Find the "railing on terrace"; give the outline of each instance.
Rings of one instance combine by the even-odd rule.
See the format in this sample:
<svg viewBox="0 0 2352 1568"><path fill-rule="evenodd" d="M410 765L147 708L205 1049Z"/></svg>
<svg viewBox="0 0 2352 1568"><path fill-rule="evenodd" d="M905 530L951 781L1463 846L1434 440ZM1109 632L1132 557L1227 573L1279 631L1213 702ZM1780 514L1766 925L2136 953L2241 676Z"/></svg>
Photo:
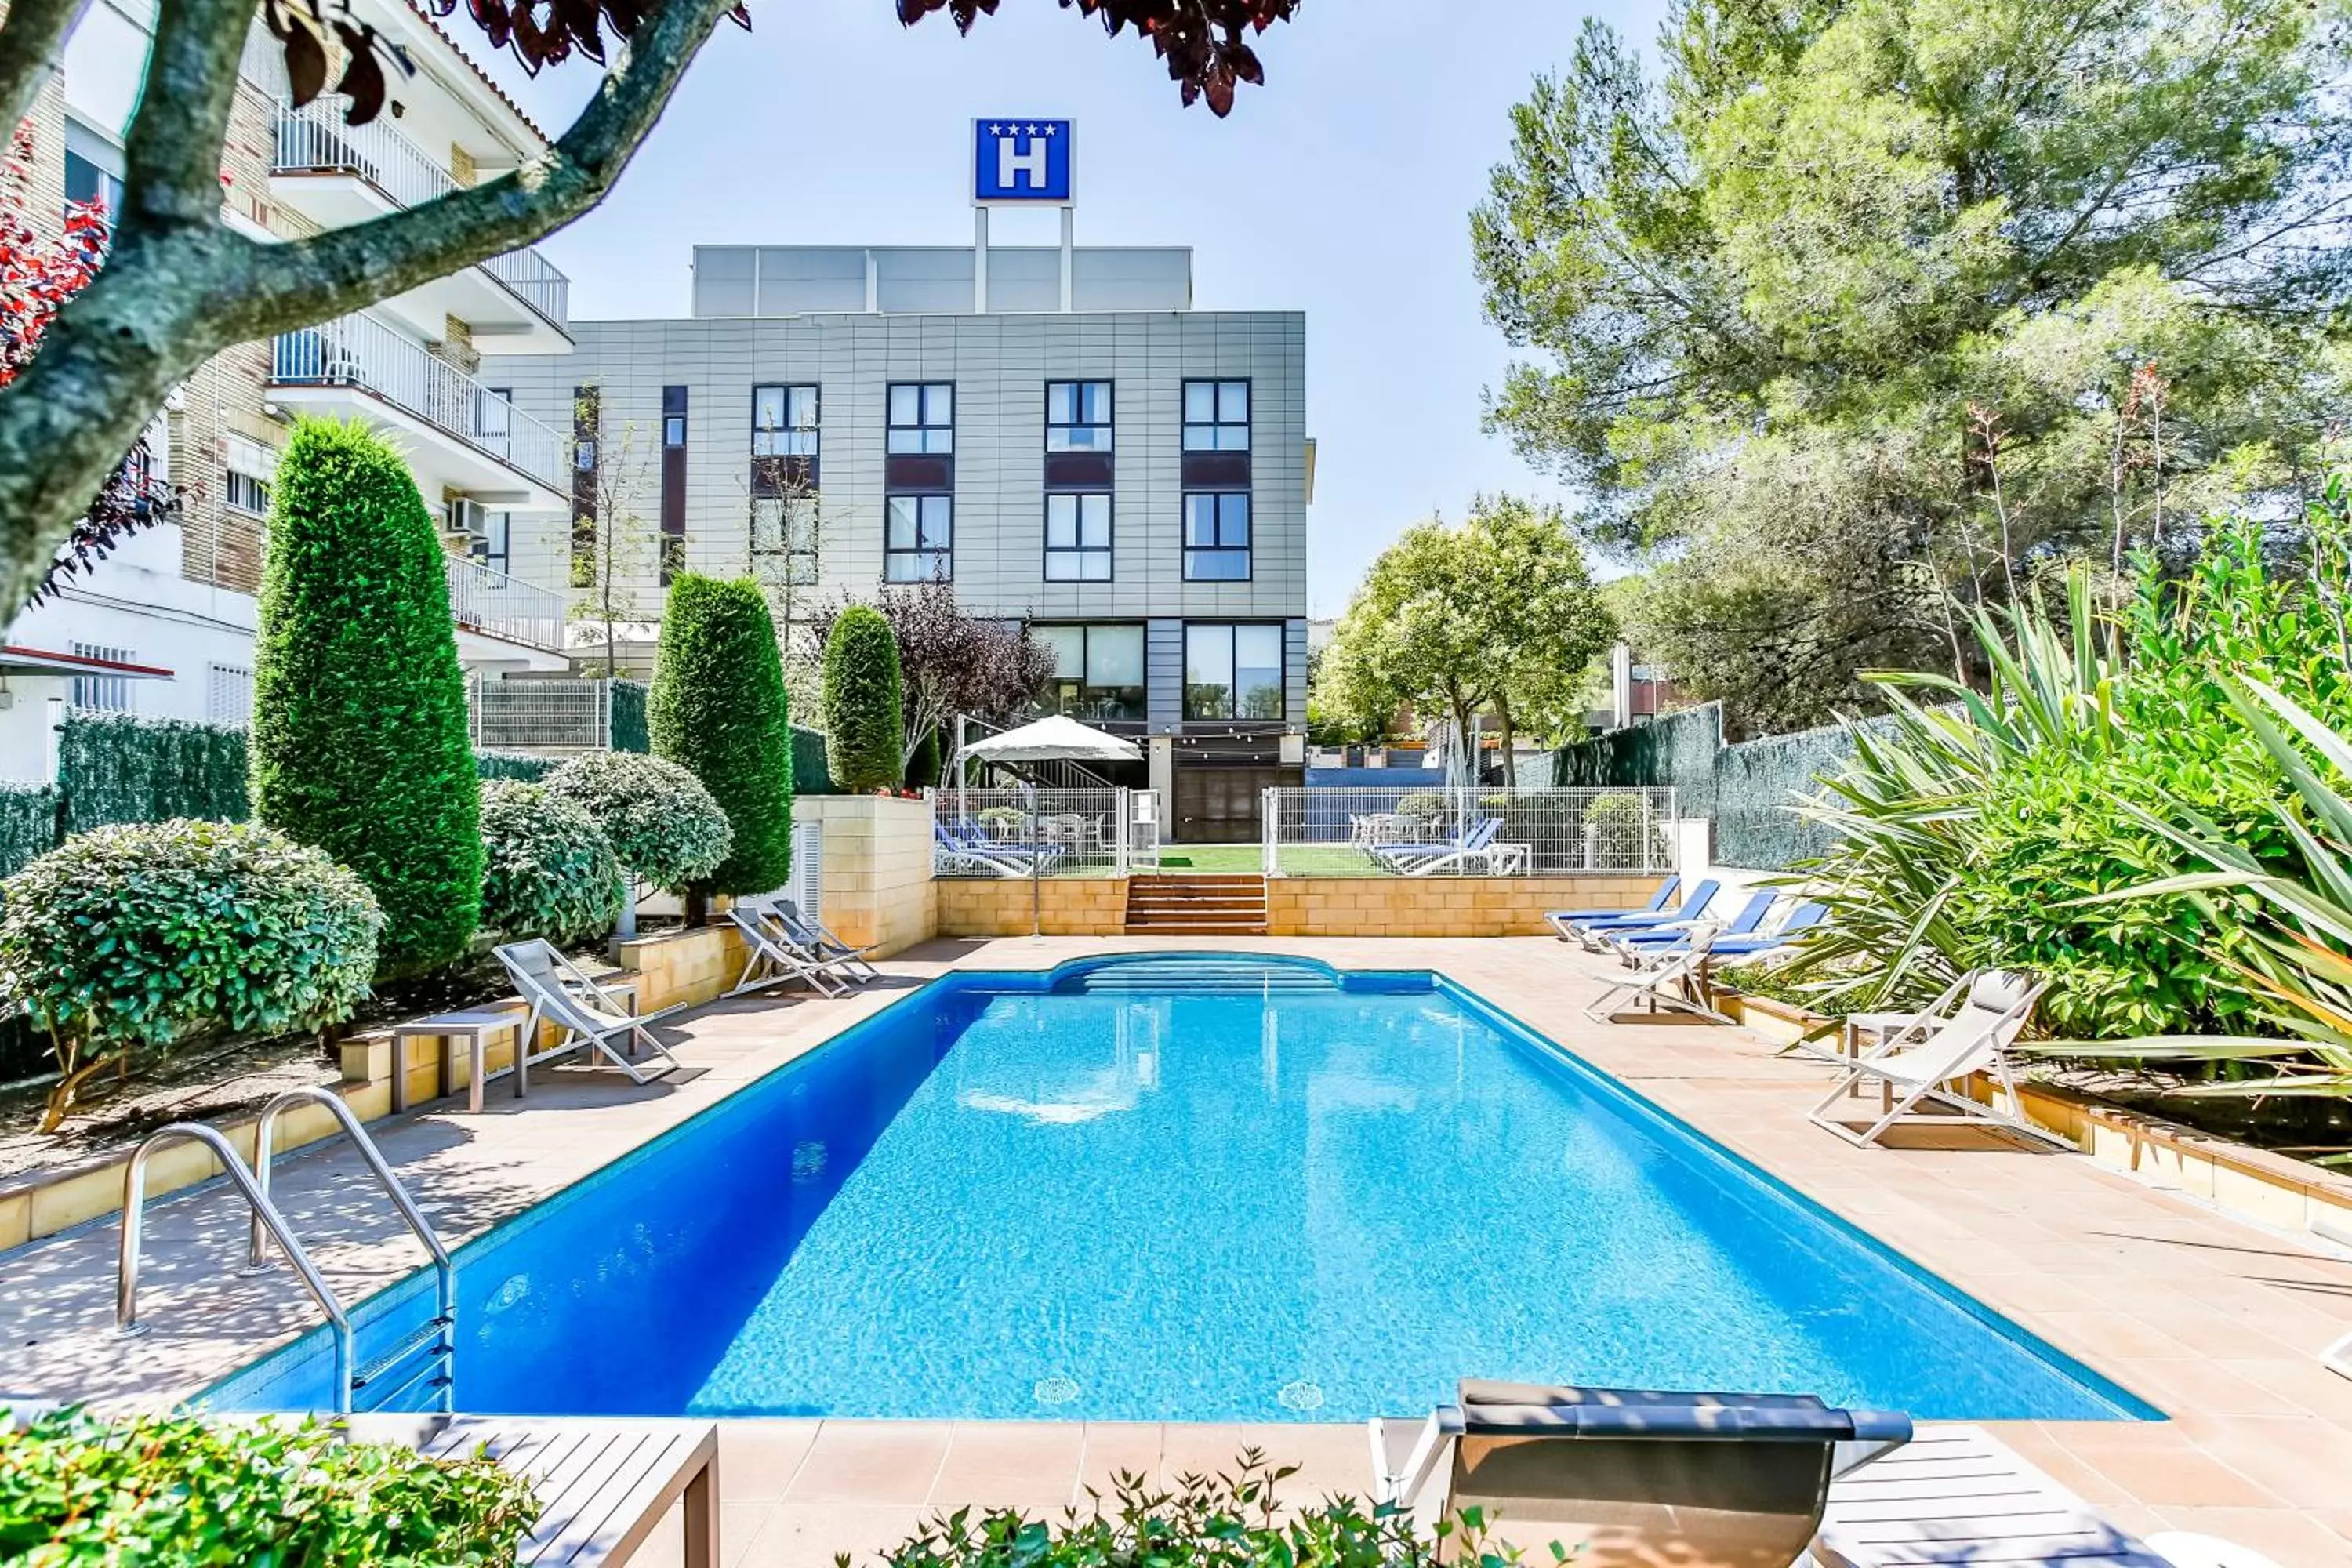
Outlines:
<svg viewBox="0 0 2352 1568"><path fill-rule="evenodd" d="M363 388L403 410L470 443L474 447L551 488L568 489L562 443L552 428L515 406L506 398L371 316L354 315L284 333L275 341L272 380L282 384L348 385Z"/></svg>
<svg viewBox="0 0 2352 1568"><path fill-rule="evenodd" d="M1657 873L1672 868L1675 796L1671 788L1480 789L1348 786L1267 789L1264 803L1263 869L1270 876L1436 877Z"/></svg>
<svg viewBox="0 0 2352 1568"><path fill-rule="evenodd" d="M459 628L544 650L559 650L563 647L566 605L563 595L502 573L478 560L453 555L446 559L446 573L453 618Z"/></svg>
<svg viewBox="0 0 2352 1568"><path fill-rule="evenodd" d="M960 788L950 786L930 792L934 821L934 869L939 878L983 879L1041 877L1117 877L1158 864L1165 805L1156 791L1122 788Z"/></svg>
<svg viewBox="0 0 2352 1568"><path fill-rule="evenodd" d="M459 188L453 175L383 117L356 127L345 123L348 99L330 93L297 108L289 98L279 100L275 115L274 172L348 174L364 180L403 208L417 206ZM568 331L568 279L536 251L527 247L482 262L483 268L554 325Z"/></svg>
<svg viewBox="0 0 2352 1568"><path fill-rule="evenodd" d="M611 748L613 740L613 682L606 679L500 678L476 675L468 680L468 697L473 746L478 750L562 753Z"/></svg>

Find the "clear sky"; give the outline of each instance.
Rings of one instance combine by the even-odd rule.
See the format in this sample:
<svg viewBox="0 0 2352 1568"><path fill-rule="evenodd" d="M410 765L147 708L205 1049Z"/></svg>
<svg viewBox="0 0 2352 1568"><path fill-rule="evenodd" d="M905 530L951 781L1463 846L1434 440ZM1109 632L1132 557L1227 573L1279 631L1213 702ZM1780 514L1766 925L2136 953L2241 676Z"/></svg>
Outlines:
<svg viewBox="0 0 2352 1568"><path fill-rule="evenodd" d="M751 0L755 32L721 26L614 192L600 208L543 245L572 280L572 312L578 319L685 315L695 242L969 244L968 121L992 114L1076 119L1078 243L1191 245L1199 309L1301 309L1307 313L1309 432L1318 439L1318 494L1310 517L1311 613L1337 615L1367 563L1402 527L1436 510L1458 517L1478 490L1560 493L1480 426L1481 394L1507 363L1506 345L1483 319L1468 255L1467 214L1508 144L1507 111L1538 71L1564 60L1588 11L1648 44L1664 0L1307 0L1302 17L1260 40L1269 84L1246 89L1228 120L1185 109L1148 46L1129 34L1117 41L1051 0L1010 0L964 38L942 15L904 30L889 0ZM527 82L509 58L494 62L460 12L450 26L551 132L560 132L593 77L570 64ZM1000 216L996 243L1052 242L1054 217L1042 213Z"/></svg>

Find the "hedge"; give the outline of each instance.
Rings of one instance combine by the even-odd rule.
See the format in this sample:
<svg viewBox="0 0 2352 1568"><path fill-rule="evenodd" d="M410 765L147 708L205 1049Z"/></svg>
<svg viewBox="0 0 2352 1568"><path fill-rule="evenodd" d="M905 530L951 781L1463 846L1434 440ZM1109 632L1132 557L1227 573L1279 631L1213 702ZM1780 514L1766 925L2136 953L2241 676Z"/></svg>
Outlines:
<svg viewBox="0 0 2352 1568"><path fill-rule="evenodd" d="M899 653L888 621L872 606L851 605L836 617L824 650L822 696L830 773L846 792L862 795L897 787L903 776L903 700Z"/></svg>
<svg viewBox="0 0 2352 1568"><path fill-rule="evenodd" d="M464 675L457 653L442 542L408 468L391 446L356 423L306 419L297 424L278 468L258 606L251 780L255 816L355 870L375 893L387 919L380 956L386 975L419 973L461 956L478 925L484 858Z"/></svg>
<svg viewBox="0 0 2352 1568"><path fill-rule="evenodd" d="M780 650L764 595L750 578L727 581L685 573L669 588L648 711L654 753L681 764L699 779L726 814L734 836L731 853L693 892L761 893L783 886L790 871L793 748Z"/></svg>
<svg viewBox="0 0 2352 1568"><path fill-rule="evenodd" d="M644 753L651 752L647 715L647 686L638 681L615 679L611 682L609 702L609 748L615 752Z"/></svg>
<svg viewBox="0 0 2352 1568"><path fill-rule="evenodd" d="M482 780L512 780L523 782L537 782L543 779L561 764L561 759L530 753L486 750L474 753L477 776Z"/></svg>
<svg viewBox="0 0 2352 1568"><path fill-rule="evenodd" d="M793 787L795 795L835 795L845 793L834 783L827 763L827 740L823 732L793 724L792 731L792 752L793 766Z"/></svg>

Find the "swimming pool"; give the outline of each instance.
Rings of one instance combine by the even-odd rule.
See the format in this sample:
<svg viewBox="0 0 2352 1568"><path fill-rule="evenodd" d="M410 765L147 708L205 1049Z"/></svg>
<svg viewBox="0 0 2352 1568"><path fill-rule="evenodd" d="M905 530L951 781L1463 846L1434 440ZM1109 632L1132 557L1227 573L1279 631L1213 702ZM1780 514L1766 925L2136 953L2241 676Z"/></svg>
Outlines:
<svg viewBox="0 0 2352 1568"><path fill-rule="evenodd" d="M2150 1406L1821 1209L1453 983L1423 973L1342 973L1306 960L1154 955L1085 961L1040 974L966 972L933 983L611 1166L458 1249L457 1407L484 1412L1253 1421L1352 1419L1428 1408L1463 1375L1665 1388L1800 1392L1938 1419L2155 1417ZM218 1384L206 1398L220 1408L329 1408L329 1342L313 1333ZM420 1272L361 1309L361 1362L430 1314L430 1276Z"/></svg>

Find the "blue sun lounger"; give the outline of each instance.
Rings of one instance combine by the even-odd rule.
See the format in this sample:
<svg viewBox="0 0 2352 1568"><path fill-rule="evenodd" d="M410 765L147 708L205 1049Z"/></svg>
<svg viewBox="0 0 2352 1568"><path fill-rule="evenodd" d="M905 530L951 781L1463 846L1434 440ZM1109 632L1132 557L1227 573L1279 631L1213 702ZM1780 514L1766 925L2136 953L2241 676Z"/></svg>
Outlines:
<svg viewBox="0 0 2352 1568"><path fill-rule="evenodd" d="M1691 922L1703 917L1720 889L1719 880L1706 878L1696 884L1678 910L1646 913L1622 913L1592 920L1552 921L1555 931L1562 940L1570 941L1596 952L1607 951L1600 937L1605 933L1628 931Z"/></svg>
<svg viewBox="0 0 2352 1568"><path fill-rule="evenodd" d="M1665 910L1680 888L1679 876L1668 876L1659 886L1649 903L1639 910L1559 910L1545 911L1544 919L1557 928L1559 924L1613 919L1634 913L1656 913Z"/></svg>
<svg viewBox="0 0 2352 1568"><path fill-rule="evenodd" d="M1738 913L1720 928L1725 937L1744 937L1756 932L1781 896L1774 890L1754 892ZM1679 942L1683 930L1672 925L1633 928L1607 928L1601 934L1617 944L1645 948L1654 946L1671 946Z"/></svg>

